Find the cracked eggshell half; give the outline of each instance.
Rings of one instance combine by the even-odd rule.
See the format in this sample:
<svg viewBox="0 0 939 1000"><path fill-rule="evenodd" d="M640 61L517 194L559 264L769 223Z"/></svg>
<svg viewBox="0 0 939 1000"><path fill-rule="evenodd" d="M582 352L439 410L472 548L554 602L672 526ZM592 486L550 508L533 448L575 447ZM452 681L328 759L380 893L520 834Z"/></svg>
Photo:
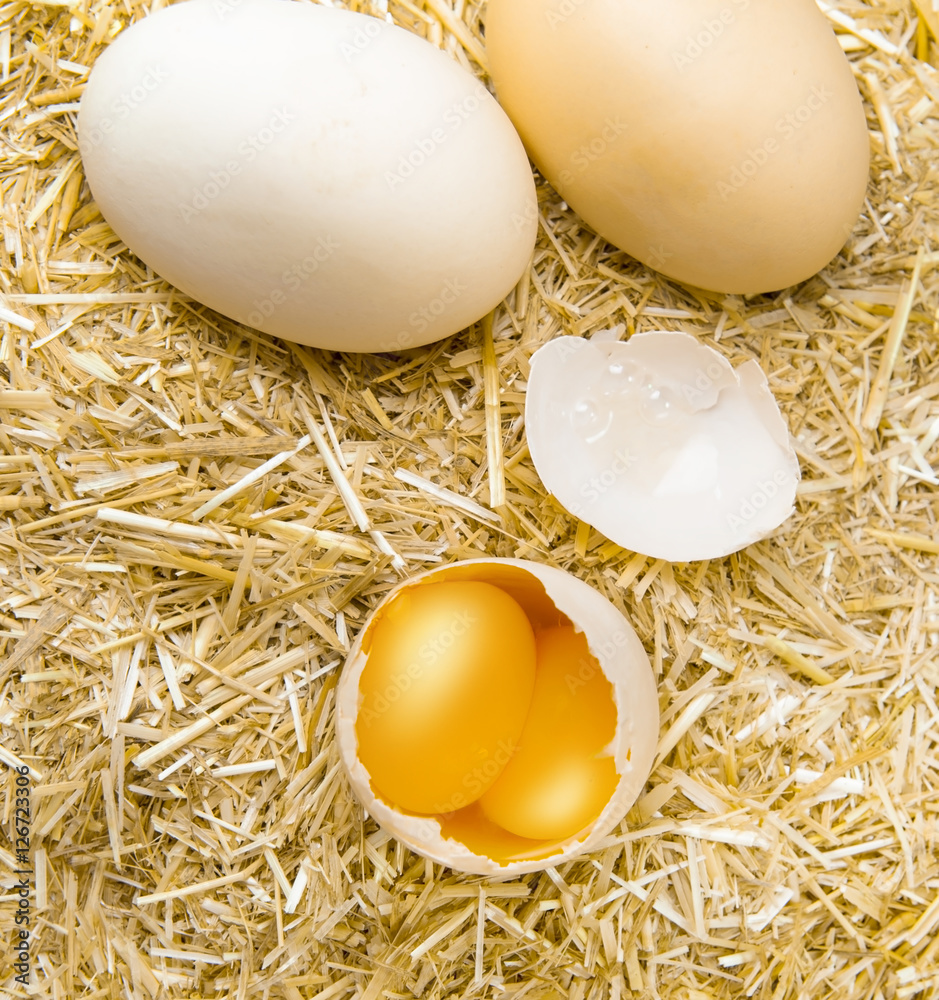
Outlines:
<svg viewBox="0 0 939 1000"><path fill-rule="evenodd" d="M657 691L650 661L632 626L610 602L592 587L564 571L524 560L495 558L465 561L425 572L395 587L369 617L350 650L337 687L336 729L339 751L356 797L379 824L415 852L459 871L481 875L525 873L553 866L591 850L620 823L644 787L652 767L659 734L659 715ZM616 788L598 816L585 829L560 841L527 839L501 829L472 805L443 815L413 814L389 804L373 786L372 778L359 758L356 723L362 701L360 683L368 658L370 629L381 619L382 611L404 591L429 584L476 580L501 588L521 606L535 631L568 624L583 635L611 688L616 711L615 736L606 751L612 756L618 776Z"/></svg>
<svg viewBox="0 0 939 1000"><path fill-rule="evenodd" d="M800 472L787 427L758 364L751 360L735 369L719 353L684 332L646 332L620 343L562 336L542 346L533 357L526 402L526 430L533 463L546 488L572 513L624 548L677 563L726 556L772 533L792 512Z"/></svg>

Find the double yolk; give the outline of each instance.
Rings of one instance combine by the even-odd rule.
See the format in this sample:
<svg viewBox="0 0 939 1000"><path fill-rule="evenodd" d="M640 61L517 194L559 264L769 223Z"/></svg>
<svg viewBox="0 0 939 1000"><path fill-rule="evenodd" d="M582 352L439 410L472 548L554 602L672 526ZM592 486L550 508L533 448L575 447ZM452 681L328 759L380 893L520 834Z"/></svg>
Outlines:
<svg viewBox="0 0 939 1000"><path fill-rule="evenodd" d="M467 581L419 585L401 592L381 613L369 630L356 727L359 759L369 773L374 792L402 811L449 817L463 810L515 836L538 841L558 841L580 833L597 818L614 792L619 778L609 751L615 732L616 712L611 685L590 652L584 635L568 624L534 630L522 607L506 592L487 582Z"/></svg>

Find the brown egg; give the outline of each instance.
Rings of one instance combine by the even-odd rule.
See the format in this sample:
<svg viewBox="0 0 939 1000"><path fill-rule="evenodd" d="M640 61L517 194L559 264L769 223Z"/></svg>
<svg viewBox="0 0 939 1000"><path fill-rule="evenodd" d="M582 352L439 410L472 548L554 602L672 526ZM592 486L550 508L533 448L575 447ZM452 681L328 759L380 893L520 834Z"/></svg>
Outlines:
<svg viewBox="0 0 939 1000"><path fill-rule="evenodd" d="M851 232L863 203L869 168L869 142L863 107L850 67L833 32L812 0L673 0L667 10L647 0L489 0L485 37L497 94L538 167L575 211L603 237L644 263L679 281L720 292L757 293L782 289L811 276L835 257Z"/></svg>

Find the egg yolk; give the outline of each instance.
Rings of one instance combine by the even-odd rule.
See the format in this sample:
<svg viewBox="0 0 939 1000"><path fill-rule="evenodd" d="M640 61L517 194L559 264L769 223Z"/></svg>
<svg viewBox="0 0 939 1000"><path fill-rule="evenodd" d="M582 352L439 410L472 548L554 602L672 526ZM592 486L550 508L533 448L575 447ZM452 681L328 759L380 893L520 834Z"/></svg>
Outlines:
<svg viewBox="0 0 939 1000"><path fill-rule="evenodd" d="M607 748L615 735L616 713L612 687L589 650L585 636L569 625L541 630L536 636L537 662L535 686L527 719L519 741L518 749L497 780L478 801L484 816L509 832L525 838L560 840L578 833L595 820L613 795L620 778Z"/></svg>
<svg viewBox="0 0 939 1000"><path fill-rule="evenodd" d="M368 632L365 664L359 683L360 702L355 726L359 759L370 775L374 791L391 804L418 813L450 813L472 804L492 786L517 750L532 699L536 669L535 636L523 608L502 589L481 581L432 583L403 590L384 610Z"/></svg>

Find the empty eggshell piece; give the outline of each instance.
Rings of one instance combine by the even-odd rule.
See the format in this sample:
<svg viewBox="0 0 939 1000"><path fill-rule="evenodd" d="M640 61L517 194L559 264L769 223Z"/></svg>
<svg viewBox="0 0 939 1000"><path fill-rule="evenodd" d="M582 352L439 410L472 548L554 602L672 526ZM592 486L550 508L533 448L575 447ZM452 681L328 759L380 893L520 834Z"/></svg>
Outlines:
<svg viewBox="0 0 939 1000"><path fill-rule="evenodd" d="M324 349L368 352L416 347L458 332L492 310L514 286L532 256L537 220L533 176L519 137L499 105L479 81L438 48L404 29L360 13L286 0L190 0L160 9L123 31L96 61L84 91L78 121L79 143L87 179L103 216L129 248L168 282L229 317L270 334Z"/></svg>
<svg viewBox="0 0 939 1000"><path fill-rule="evenodd" d="M772 533L791 513L800 472L787 427L758 364L751 360L735 369L718 352L680 331L636 333L627 343L561 337L544 345L534 354L526 401L526 432L533 463L546 488L571 512L623 547L657 558L680 562L723 557Z"/></svg>
<svg viewBox="0 0 939 1000"><path fill-rule="evenodd" d="M465 561L423 573L395 587L367 620L351 648L337 686L336 731L340 755L357 798L378 823L414 851L457 870L477 874L512 874L544 869L575 857L600 843L623 818L640 793L650 773L657 747L659 718L656 684L649 659L630 623L604 596L582 581L564 571L524 560L495 558ZM558 839L537 839L512 834L487 818L477 801L443 815L416 814L390 804L380 793L358 754L357 719L364 703L360 684L370 651L370 628L381 619L383 608L414 588L440 583L478 581L500 588L521 606L536 635L560 627L572 627L585 637L589 651L605 678L616 710L613 737L602 753L612 761L617 778L611 796L587 828ZM570 666L574 686L591 683L591 666L580 657Z"/></svg>

